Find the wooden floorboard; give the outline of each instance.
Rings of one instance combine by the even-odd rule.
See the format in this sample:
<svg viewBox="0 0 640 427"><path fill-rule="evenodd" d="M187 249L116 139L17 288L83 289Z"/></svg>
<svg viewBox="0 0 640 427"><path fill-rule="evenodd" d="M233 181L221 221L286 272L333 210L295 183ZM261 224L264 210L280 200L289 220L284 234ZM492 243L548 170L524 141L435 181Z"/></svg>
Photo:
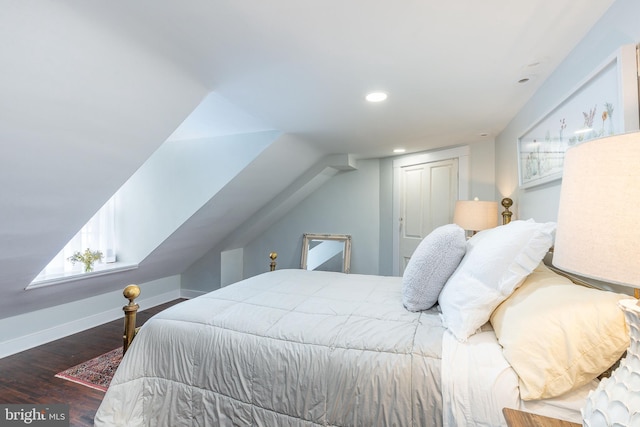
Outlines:
<svg viewBox="0 0 640 427"><path fill-rule="evenodd" d="M104 396L103 392L55 377L57 373L116 348L122 345L123 320L117 320L23 352L0 359L0 404L69 404L70 426L92 426L94 416ZM182 300L176 300L162 305L138 312L137 317L137 326L141 325L153 315Z"/></svg>

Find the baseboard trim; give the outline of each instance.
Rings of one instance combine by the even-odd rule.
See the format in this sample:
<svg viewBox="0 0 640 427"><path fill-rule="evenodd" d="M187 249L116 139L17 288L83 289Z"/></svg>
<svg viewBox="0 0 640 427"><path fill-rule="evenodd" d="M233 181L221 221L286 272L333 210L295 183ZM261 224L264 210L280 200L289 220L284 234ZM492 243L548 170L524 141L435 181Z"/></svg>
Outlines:
<svg viewBox="0 0 640 427"><path fill-rule="evenodd" d="M202 291L186 289L182 289L181 288L180 293L181 298L185 298L190 299L203 295L209 292L203 291Z"/></svg>
<svg viewBox="0 0 640 427"><path fill-rule="evenodd" d="M40 331L16 338L0 342L0 359L70 335L119 319L123 318L123 312L121 308L114 308L96 314L65 323ZM156 306L182 297L179 289L147 298L142 297L136 300L142 310Z"/></svg>

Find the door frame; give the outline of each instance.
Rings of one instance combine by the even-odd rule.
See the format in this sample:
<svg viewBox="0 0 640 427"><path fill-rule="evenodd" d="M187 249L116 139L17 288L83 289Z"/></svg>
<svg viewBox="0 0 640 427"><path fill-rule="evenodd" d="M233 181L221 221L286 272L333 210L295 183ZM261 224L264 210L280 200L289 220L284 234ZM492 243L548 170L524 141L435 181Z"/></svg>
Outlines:
<svg viewBox="0 0 640 427"><path fill-rule="evenodd" d="M469 146L461 146L452 148L403 156L393 160L393 185L392 204L393 240L393 275L398 276L400 271L399 252L400 254L399 245L400 235L399 231L400 219L400 176L401 168L416 165L457 158L458 160L458 200L467 200L469 196L470 178L470 150Z"/></svg>

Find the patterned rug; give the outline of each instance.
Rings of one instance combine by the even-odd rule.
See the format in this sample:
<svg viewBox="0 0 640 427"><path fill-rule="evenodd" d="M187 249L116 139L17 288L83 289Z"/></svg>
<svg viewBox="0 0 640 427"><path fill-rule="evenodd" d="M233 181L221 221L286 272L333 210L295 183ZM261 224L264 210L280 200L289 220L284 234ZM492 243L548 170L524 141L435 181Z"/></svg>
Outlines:
<svg viewBox="0 0 640 427"><path fill-rule="evenodd" d="M56 377L71 381L91 388L105 392L106 391L115 372L122 358L122 347L113 350L88 361L79 364L55 375Z"/></svg>

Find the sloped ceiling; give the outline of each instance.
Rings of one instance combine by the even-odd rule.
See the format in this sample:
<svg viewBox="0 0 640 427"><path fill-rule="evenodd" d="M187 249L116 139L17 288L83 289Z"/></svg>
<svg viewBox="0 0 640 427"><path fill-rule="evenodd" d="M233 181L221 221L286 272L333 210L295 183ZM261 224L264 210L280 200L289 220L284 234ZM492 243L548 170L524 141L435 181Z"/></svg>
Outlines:
<svg viewBox="0 0 640 427"><path fill-rule="evenodd" d="M86 19L64 5L54 2L37 1L33 3L4 2L0 16L0 56L2 60L2 77L0 81L0 157L2 161L0 180L2 187L0 233L2 240L0 251L0 316L6 316L14 305L21 307L25 297L23 290L54 255L162 143L207 94L207 87L183 69L137 44L123 38L117 32ZM48 301L47 296L39 295L36 299Z"/></svg>
<svg viewBox="0 0 640 427"><path fill-rule="evenodd" d="M571 0L489 1L462 0L458 1L414 0L399 2L358 0L350 1L315 1L275 0L271 1L191 0L186 4L175 0L153 0L94 2L65 0L71 7L158 52L183 67L226 99L276 129L289 133L300 133L332 152L349 152L362 157L390 156L390 147L401 145L411 151L476 141L481 133L496 135L609 6L613 0L589 2ZM362 97L374 89L389 93L388 102L369 106ZM531 79L527 84L516 83L525 76Z"/></svg>
<svg viewBox="0 0 640 427"><path fill-rule="evenodd" d="M0 317L13 304L29 308L22 290L59 249L177 128L212 91L269 129L274 129L309 143L314 153L351 153L359 157L387 156L396 145L415 151L475 141L497 135L540 84L612 3L567 0L516 2L506 0L445 2L430 0L401 2L329 1L138 0L134 1L37 0L26 2L3 2L0 17L2 76L0 80L0 182L4 191L0 203L0 302ZM384 104L367 104L362 98L370 90L384 90L390 97ZM61 290L37 297L56 304ZM243 190L249 199L253 190L250 185ZM523 77L531 78L528 84L516 83ZM294 177L281 180L284 189ZM82 296L74 289L72 297Z"/></svg>

